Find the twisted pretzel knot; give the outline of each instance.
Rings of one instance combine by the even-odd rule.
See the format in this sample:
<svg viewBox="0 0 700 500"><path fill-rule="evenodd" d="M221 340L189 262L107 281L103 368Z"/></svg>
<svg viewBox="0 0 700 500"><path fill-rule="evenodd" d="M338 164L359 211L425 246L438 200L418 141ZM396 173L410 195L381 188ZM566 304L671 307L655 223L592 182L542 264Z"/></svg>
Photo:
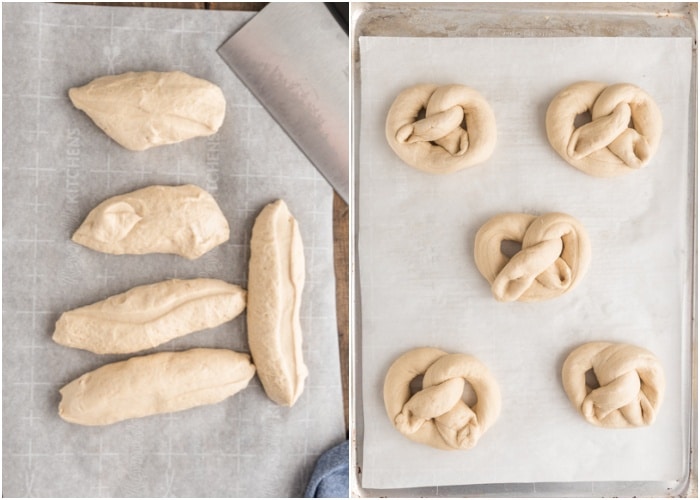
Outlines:
<svg viewBox="0 0 700 500"><path fill-rule="evenodd" d="M601 427L616 428L646 426L652 424L656 417L663 398L665 383L663 370L657 359L651 352L633 345L603 342L593 342L578 347L567 357L562 370L562 380L565 391L572 403L588 422ZM586 385L586 372L592 369L600 385L597 389Z"/></svg>
<svg viewBox="0 0 700 500"><path fill-rule="evenodd" d="M452 85L440 86L432 84L423 84L406 89L397 96L388 113L385 126L385 133L389 145L404 162L413 167L431 173L449 173L481 163L490 157L495 147L496 139L496 124L493 112L487 102L477 91L463 85ZM417 119L422 110L425 110L425 118ZM461 125L466 122L466 129Z"/></svg>
<svg viewBox="0 0 700 500"><path fill-rule="evenodd" d="M620 175L642 167L649 161L658 148L662 130L662 115L655 102L645 91L631 84L622 83L609 86L598 82L579 82L564 89L552 100L546 114L546 128L549 141L553 148L571 165L593 176L608 177ZM592 121L576 128L574 122L577 116L588 111Z"/></svg>
<svg viewBox="0 0 700 500"><path fill-rule="evenodd" d="M479 439L496 420L500 412L501 400L499 387L485 366L474 357L463 354L449 354L438 349L426 347L412 350L399 357L391 366L386 376L384 386L384 398L386 411L394 427L411 440L441 449L469 449L476 445ZM461 399L466 382L471 385L477 396L477 402L471 408ZM412 379L423 374L423 389L411 396L410 386Z"/></svg>
<svg viewBox="0 0 700 500"><path fill-rule="evenodd" d="M494 217L480 228L476 235L474 254L477 267L481 273L491 284L494 297L500 301L536 301L554 298L574 288L586 272L590 261L590 244L586 231L577 220L566 214L552 213L537 217L528 214L506 213ZM501 252L501 243L507 240L522 243L521 250L509 258Z"/></svg>

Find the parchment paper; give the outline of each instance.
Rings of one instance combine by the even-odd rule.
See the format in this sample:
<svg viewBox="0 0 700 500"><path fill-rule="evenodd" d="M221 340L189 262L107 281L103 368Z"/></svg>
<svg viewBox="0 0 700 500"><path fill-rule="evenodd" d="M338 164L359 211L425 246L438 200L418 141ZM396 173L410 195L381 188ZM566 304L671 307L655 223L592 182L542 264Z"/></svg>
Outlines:
<svg viewBox="0 0 700 500"><path fill-rule="evenodd" d="M690 383L690 313L692 209L688 139L691 39L652 38L398 38L360 37L361 99L358 250L362 317L362 387L364 424L362 486L369 489L462 484L597 481L671 481L681 479L687 469ZM502 416L471 451L445 452L411 442L394 429L385 412L382 397L383 378L392 362L402 353L423 345L472 354L488 366L501 386ZM548 144L544 123L547 105L560 89L579 80L635 83L653 96L663 113L664 131L659 152L645 169L614 179L595 179L566 164ZM577 289L564 296L541 303L497 303L473 261L474 234L490 217L503 212L545 213L563 211L579 219L588 231L592 246L592 265ZM498 129L497 150L486 163L448 176L432 176L407 166L391 151L384 137L385 116L396 95L406 87L426 82L467 84L482 93L495 111ZM560 382L561 365L569 352L581 343L598 340L628 342L645 347L658 355L667 377L666 397L656 422L650 428L609 430L587 424L568 401Z"/></svg>
<svg viewBox="0 0 700 500"><path fill-rule="evenodd" d="M332 189L215 52L253 13L31 4L3 4L3 495L59 497L180 496L284 497L301 495L319 454L345 438L336 331L332 250ZM292 409L279 407L266 397L256 376L245 390L219 404L100 427L85 427L66 423L58 417L59 388L85 372L129 356L102 356L57 345L51 339L54 323L63 311L98 301L132 287L171 278L213 277L246 286L250 233L254 219L264 205L282 197L299 222L305 249L307 272L302 307L305 359L310 371L305 391ZM102 133L85 114L72 107L67 95L69 87L82 85L99 76L127 71L179 69L220 85L228 102L224 126L215 135L136 153L125 150ZM154 184L174 184L195 183L213 194L232 227L230 240L193 262L173 255L118 256L102 254L72 243L69 238L94 205L111 196ZM170 342L153 351L182 350L194 347L218 347L248 352L244 314L232 322Z"/></svg>

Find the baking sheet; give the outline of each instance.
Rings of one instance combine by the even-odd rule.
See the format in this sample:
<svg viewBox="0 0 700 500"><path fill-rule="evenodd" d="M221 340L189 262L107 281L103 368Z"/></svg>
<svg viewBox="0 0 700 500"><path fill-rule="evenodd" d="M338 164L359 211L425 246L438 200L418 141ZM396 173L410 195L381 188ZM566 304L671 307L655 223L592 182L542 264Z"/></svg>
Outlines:
<svg viewBox="0 0 700 500"><path fill-rule="evenodd" d="M284 497L301 495L319 454L345 438L336 331L332 242L332 189L215 52L254 13L3 3L3 497L161 497ZM93 428L69 424L57 417L58 389L83 373L127 356L101 356L52 343L53 325L63 311L97 301L132 287L171 278L213 277L246 286L249 236L255 216L265 204L282 197L298 220L305 246L307 273L302 308L305 359L310 371L305 391L293 409L278 407L266 397L256 376L247 389L219 404ZM218 134L137 153L125 150L105 136L84 114L71 106L66 90L100 76L129 70L182 70L220 85L227 100L227 116ZM213 194L231 225L231 239L194 262L172 255L116 256L98 253L70 242L70 236L91 209L105 198L150 185L195 183ZM217 328L195 333L146 352L214 346L248 352L244 315Z"/></svg>
<svg viewBox="0 0 700 500"><path fill-rule="evenodd" d="M692 175L688 168L689 102L692 40L663 38L468 38L360 37L361 105L357 239L361 297L363 434L361 484L362 488L405 488L417 486L584 481L660 481L678 485L688 470L692 261ZM502 387L503 407L501 417L473 450L449 453L414 444L392 428L382 402L382 382L390 363L404 351L424 345L473 354L489 366ZM583 79L635 83L649 92L660 106L665 121L661 147L647 169L616 179L593 179L565 163L547 144L543 118L551 98L566 85ZM499 304L491 297L489 286L473 264L472 247L477 229L492 216L505 211L536 213L562 211L577 217L588 230L594 252L591 268L575 292L547 302L531 304ZM425 81L466 84L480 91L495 109L499 137L495 153L485 164L447 176L431 176L406 166L393 153L384 140L385 113L400 90ZM667 393L660 415L653 427L633 430L603 430L589 425L578 416L561 388L559 373L565 356L578 344L593 340L623 341L643 346L657 354L667 373Z"/></svg>

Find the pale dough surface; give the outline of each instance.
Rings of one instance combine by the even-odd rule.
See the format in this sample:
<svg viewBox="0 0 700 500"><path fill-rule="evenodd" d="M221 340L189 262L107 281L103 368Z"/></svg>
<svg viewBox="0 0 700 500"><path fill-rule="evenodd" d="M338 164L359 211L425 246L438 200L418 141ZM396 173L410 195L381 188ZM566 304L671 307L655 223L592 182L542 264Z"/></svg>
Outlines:
<svg viewBox="0 0 700 500"><path fill-rule="evenodd" d="M155 347L163 343L196 331L214 327L231 320L240 314L246 307L246 291L240 287L220 280L199 278L188 280L170 280L137 287L99 302L63 313L56 323L53 340L65 346L83 349L99 354L116 354L131 353Z"/></svg>
<svg viewBox="0 0 700 500"><path fill-rule="evenodd" d="M501 398L499 386L485 365L473 356L458 353L451 354L429 346L412 350L397 358L387 372L384 383L384 401L387 414L395 428L411 440L443 450L468 449L474 447L482 436L494 423L500 414ZM465 383L469 383L476 394L477 402L471 407L462 400ZM410 388L412 379L423 375L422 389L412 396Z"/></svg>
<svg viewBox="0 0 700 500"><path fill-rule="evenodd" d="M69 89L69 96L74 106L83 111L110 137L125 148L136 151L141 151L156 146L176 143L187 139L214 134L222 125L226 109L226 101L220 88L212 83L179 71L167 72L147 71L100 77L81 87Z"/></svg>
<svg viewBox="0 0 700 500"><path fill-rule="evenodd" d="M608 86L604 83L586 81L573 84L560 91L551 102L546 113L546 128L549 142L562 158L575 167L593 176L610 177L621 175L643 167L649 162L658 149L662 132L662 115L655 101L643 89L631 84L621 83ZM579 127L575 125L576 116L589 112L591 121Z"/></svg>
<svg viewBox="0 0 700 500"><path fill-rule="evenodd" d="M492 293L497 300L505 302L516 301L539 301L557 297L572 290L580 281L588 270L591 257L590 243L586 230L575 218L563 213L552 213L540 216L516 213L505 213L492 218L480 228L476 235L474 247L474 257L478 270L491 284ZM505 256L500 245L505 241L511 241L521 244L521 249L511 257Z"/></svg>
<svg viewBox="0 0 700 500"><path fill-rule="evenodd" d="M59 416L69 422L84 425L106 425L128 419L183 410L198 406L217 403L233 395L246 387L255 373L255 368L248 355L224 349L212 349L199 348L178 352L165 352L132 358L128 360L105 365L76 379L60 389L62 398L59 404Z"/></svg>
<svg viewBox="0 0 700 500"><path fill-rule="evenodd" d="M251 235L251 254L249 263L247 324L249 347L261 381L268 397L280 405L293 406L303 391L308 370L303 360L300 309L305 279L305 264L303 246L297 222L282 199L265 206L256 219Z"/></svg>
<svg viewBox="0 0 700 500"><path fill-rule="evenodd" d="M173 253L190 259L197 258L229 239L230 232L228 223L219 206L209 193L195 185L167 186L155 185L107 199L94 208L73 235L72 241L97 251L113 254Z"/></svg>
<svg viewBox="0 0 700 500"><path fill-rule="evenodd" d="M565 391L571 402L585 420L600 427L613 428L638 427L651 425L657 417L665 393L665 378L663 368L654 354L643 348L623 343L599 342L590 342L582 345L572 351L565 361L562 370L562 381ZM587 384L586 374L589 370L593 371L599 387L592 387Z"/></svg>
<svg viewBox="0 0 700 500"><path fill-rule="evenodd" d="M430 173L451 173L484 162L491 156L496 144L496 123L493 111L483 96L474 89L461 85L449 85L421 84L406 89L399 94L391 106L386 119L385 130L386 139L393 150L408 165ZM422 112L426 113L424 118L419 118Z"/></svg>

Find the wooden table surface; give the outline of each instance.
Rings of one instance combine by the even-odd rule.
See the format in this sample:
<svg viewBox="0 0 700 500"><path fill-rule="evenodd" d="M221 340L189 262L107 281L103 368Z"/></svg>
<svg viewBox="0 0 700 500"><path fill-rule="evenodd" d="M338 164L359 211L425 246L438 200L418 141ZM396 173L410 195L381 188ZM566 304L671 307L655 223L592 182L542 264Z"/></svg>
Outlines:
<svg viewBox="0 0 700 500"><path fill-rule="evenodd" d="M346 433L349 427L348 413L349 375L349 319L348 315L349 305L349 212L348 205L334 192L333 212L334 259L335 263L337 323L341 375ZM267 2L222 2L218 3L202 2L174 2L170 3L160 2L89 2L90 5L142 7L177 8L216 10L258 11L265 6Z"/></svg>

